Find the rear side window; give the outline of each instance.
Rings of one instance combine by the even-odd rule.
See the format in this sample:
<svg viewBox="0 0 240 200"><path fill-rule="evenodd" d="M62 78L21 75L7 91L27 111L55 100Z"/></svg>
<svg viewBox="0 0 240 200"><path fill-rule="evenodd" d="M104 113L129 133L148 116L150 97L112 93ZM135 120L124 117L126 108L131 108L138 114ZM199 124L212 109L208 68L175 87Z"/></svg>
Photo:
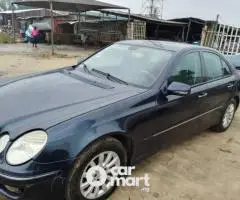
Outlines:
<svg viewBox="0 0 240 200"><path fill-rule="evenodd" d="M227 75L231 74L231 72L228 65L227 64L224 60L220 60L222 61L222 64L224 72L224 76Z"/></svg>
<svg viewBox="0 0 240 200"><path fill-rule="evenodd" d="M182 57L177 64L170 78L170 82L179 82L184 83L190 85L194 85L198 84L202 82L202 77L201 62L200 57L198 52L193 52L195 53L190 53L186 55L182 56Z"/></svg>
<svg viewBox="0 0 240 200"><path fill-rule="evenodd" d="M227 65L219 56L213 53L205 52L202 53L204 60L205 64L206 78L208 80L212 80L216 79L221 78L230 74L232 74L231 73L228 66Z"/></svg>

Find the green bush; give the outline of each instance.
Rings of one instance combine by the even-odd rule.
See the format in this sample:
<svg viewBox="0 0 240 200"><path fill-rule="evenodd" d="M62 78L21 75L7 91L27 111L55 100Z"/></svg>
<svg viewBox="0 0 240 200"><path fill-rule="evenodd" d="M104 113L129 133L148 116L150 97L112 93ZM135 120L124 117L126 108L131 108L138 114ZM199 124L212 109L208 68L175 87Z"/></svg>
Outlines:
<svg viewBox="0 0 240 200"><path fill-rule="evenodd" d="M0 43L10 43L11 41L9 35L6 33L0 33Z"/></svg>

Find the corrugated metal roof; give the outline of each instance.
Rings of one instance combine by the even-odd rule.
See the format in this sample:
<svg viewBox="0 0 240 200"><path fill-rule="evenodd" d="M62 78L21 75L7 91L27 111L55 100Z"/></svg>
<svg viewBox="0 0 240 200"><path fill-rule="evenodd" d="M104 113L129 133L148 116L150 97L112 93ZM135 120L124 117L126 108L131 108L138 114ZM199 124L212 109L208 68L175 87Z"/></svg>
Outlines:
<svg viewBox="0 0 240 200"><path fill-rule="evenodd" d="M59 10L63 11L76 12L93 10L106 9L128 9L125 7L119 6L94 0L52 0L54 10ZM12 3L20 5L35 7L40 8L49 8L49 5L50 1L48 0L16 0Z"/></svg>
<svg viewBox="0 0 240 200"><path fill-rule="evenodd" d="M146 16L138 14L133 14L131 13L130 15L131 19L135 19L139 20L152 22L155 23L159 23L173 25L182 26L187 25L187 23L172 21L165 20L161 19L153 18ZM100 12L102 12L112 14L118 15L124 17L128 17L129 14L125 12L119 11L104 10Z"/></svg>
<svg viewBox="0 0 240 200"><path fill-rule="evenodd" d="M19 14L31 12L38 11L46 10L50 11L49 9L41 8L38 8L34 9L29 9L15 10L14 12L15 14ZM56 15L69 15L69 12L65 12L59 11L54 10L53 13ZM12 10L8 10L6 11L1 11L0 14L12 14Z"/></svg>
<svg viewBox="0 0 240 200"><path fill-rule="evenodd" d="M15 10L14 13L21 13L35 11L39 11L44 9L42 8L39 8L35 9L27 9L19 10ZM1 11L0 14L11 14L12 12L12 10L8 10L4 11Z"/></svg>
<svg viewBox="0 0 240 200"><path fill-rule="evenodd" d="M191 17L183 17L185 18L180 18L168 19L171 21L183 22L188 23L190 21L191 21L195 23L201 24L205 24L207 22L204 20L199 18Z"/></svg>

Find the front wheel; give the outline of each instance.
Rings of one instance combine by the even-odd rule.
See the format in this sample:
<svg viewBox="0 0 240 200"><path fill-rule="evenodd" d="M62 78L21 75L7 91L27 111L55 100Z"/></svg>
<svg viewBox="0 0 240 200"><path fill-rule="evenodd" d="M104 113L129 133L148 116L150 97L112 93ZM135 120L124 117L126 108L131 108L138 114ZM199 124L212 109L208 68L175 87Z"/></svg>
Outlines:
<svg viewBox="0 0 240 200"><path fill-rule="evenodd" d="M233 98L227 105L225 108L225 109L221 118L221 119L220 123L212 128L214 131L219 132L223 132L227 130L230 126L234 118L235 112L236 112L237 104L235 100Z"/></svg>
<svg viewBox="0 0 240 200"><path fill-rule="evenodd" d="M127 161L127 155L125 150L122 144L117 140L113 138L107 138L100 140L89 147L79 156L70 172L69 176L67 180L66 189L66 200L105 200L114 190L116 186L112 185L110 180L112 176L110 172L113 167L117 167L126 165Z"/></svg>

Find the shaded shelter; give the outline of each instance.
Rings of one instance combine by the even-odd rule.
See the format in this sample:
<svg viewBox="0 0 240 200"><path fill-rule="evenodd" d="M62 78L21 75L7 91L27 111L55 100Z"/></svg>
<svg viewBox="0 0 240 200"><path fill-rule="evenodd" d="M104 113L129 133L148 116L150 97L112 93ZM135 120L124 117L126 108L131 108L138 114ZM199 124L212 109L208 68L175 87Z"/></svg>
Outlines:
<svg viewBox="0 0 240 200"><path fill-rule="evenodd" d="M33 7L40 8L46 8L51 10L52 31L51 32L52 49L52 53L54 53L54 37L53 32L54 28L53 11L54 10L66 11L73 12L78 12L76 13L84 12L92 10L111 9L128 9L128 10L130 14L130 9L129 9L125 7L115 5L94 0L16 0L11 4L13 5L15 4L20 5ZM12 11L14 14L14 6L12 6L13 10ZM14 16L12 20L13 22L14 20ZM13 26L13 30L14 32L14 28Z"/></svg>
<svg viewBox="0 0 240 200"><path fill-rule="evenodd" d="M187 24L187 28L186 28L184 33L185 37L184 36L184 41L190 43L199 42L201 41L201 37L202 31L203 28L206 23L206 21L198 18L189 17L187 18L179 18L171 19L170 21L180 22L185 23Z"/></svg>
<svg viewBox="0 0 240 200"><path fill-rule="evenodd" d="M184 41L184 35L186 28L188 24L186 22L176 21L172 21L155 18L139 14L136 14L130 13L130 20L131 22L140 21L145 23L146 25L146 37L147 39L156 40L167 40L180 41ZM128 17L128 13L120 11L113 11L105 10L101 12L103 12L109 14L114 14L123 17Z"/></svg>

